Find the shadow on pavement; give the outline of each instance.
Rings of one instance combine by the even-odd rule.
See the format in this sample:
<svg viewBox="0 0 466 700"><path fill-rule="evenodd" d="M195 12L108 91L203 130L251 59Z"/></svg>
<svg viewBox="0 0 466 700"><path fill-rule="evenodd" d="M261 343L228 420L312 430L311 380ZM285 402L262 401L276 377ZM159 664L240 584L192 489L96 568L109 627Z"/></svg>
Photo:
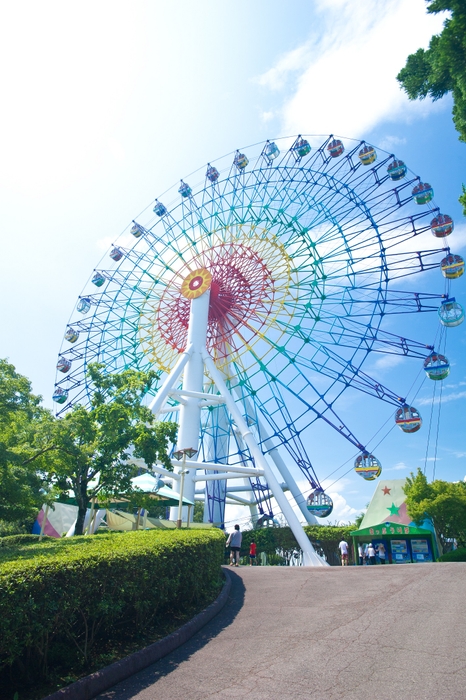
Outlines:
<svg viewBox="0 0 466 700"><path fill-rule="evenodd" d="M147 668L97 696L96 700L102 699L111 700L130 700L139 692L152 685L160 678L168 675L182 663L188 660L192 654L196 652L213 639L233 622L244 603L245 587L241 578L233 570L227 569L231 579L231 587L229 599L222 610L202 629L188 641L177 649Z"/></svg>

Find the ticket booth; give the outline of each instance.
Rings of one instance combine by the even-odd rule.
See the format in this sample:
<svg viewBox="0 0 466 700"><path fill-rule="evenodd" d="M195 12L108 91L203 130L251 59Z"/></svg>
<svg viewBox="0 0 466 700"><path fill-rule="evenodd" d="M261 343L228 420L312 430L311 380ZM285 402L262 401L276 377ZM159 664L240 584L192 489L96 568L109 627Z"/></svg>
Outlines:
<svg viewBox="0 0 466 700"><path fill-rule="evenodd" d="M438 556L436 548L435 536L432 531L410 525L399 525L392 523L384 523L377 526L369 527L351 532L355 552L359 544L367 545L370 541L377 550L379 544L383 544L386 554L386 564L425 563L434 561ZM378 557L376 563L380 563Z"/></svg>

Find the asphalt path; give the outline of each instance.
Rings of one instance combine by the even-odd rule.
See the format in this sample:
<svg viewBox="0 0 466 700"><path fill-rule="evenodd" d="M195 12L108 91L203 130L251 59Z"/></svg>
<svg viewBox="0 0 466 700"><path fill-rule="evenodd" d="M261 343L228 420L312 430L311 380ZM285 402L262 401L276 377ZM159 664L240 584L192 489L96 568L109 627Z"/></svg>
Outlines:
<svg viewBox="0 0 466 700"><path fill-rule="evenodd" d="M205 700L209 699L262 700L461 700L466 697L466 563L426 564L317 568L293 567L253 567L229 568L233 583L228 603L218 615L191 639L166 657L99 696L99 700Z"/></svg>

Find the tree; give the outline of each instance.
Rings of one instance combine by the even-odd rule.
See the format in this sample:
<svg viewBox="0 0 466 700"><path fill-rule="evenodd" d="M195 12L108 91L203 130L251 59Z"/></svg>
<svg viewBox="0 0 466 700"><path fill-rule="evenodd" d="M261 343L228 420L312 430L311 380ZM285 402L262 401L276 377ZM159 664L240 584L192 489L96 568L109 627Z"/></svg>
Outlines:
<svg viewBox="0 0 466 700"><path fill-rule="evenodd" d="M41 397L32 394L30 380L16 372L15 367L4 359L0 359L0 520L8 522L22 521L34 518L38 510L46 498L44 489L47 480L45 475L43 459L47 451L36 446L37 436L42 433L45 426L50 426L52 419L50 412L40 406Z"/></svg>
<svg viewBox="0 0 466 700"><path fill-rule="evenodd" d="M445 11L451 11L451 17L445 20L443 32L433 36L427 50L421 49L408 57L405 67L400 71L397 78L411 100L424 98L429 96L436 101L448 93L453 95L453 119L461 141L466 141L466 5L464 0L430 0L426 11L433 14ZM459 198L466 216L466 190L463 184L463 193Z"/></svg>
<svg viewBox="0 0 466 700"><path fill-rule="evenodd" d="M65 492L73 490L78 506L78 512L75 534L82 534L86 512L90 502L98 497L105 499L115 496L131 494L131 478L136 473L132 457L143 459L149 467L158 462L172 472L172 467L168 454L169 443L175 441L177 428L175 423L157 422L152 412L140 402L156 378L156 373L126 370L116 375L105 375L101 365L90 365L88 371L95 388L89 409L79 405L73 407L71 411L51 425L49 435L42 435L49 452L49 472L59 490Z"/></svg>
<svg viewBox="0 0 466 700"><path fill-rule="evenodd" d="M194 505L193 518L193 522L200 523L204 522L204 502L199 501L195 501Z"/></svg>
<svg viewBox="0 0 466 700"><path fill-rule="evenodd" d="M460 482L454 483L438 480L429 483L422 471L418 469L417 474L407 478L405 488L407 509L410 516L417 525L421 525L427 516L431 519L443 545L447 540L456 539L459 546L466 547L466 482Z"/></svg>

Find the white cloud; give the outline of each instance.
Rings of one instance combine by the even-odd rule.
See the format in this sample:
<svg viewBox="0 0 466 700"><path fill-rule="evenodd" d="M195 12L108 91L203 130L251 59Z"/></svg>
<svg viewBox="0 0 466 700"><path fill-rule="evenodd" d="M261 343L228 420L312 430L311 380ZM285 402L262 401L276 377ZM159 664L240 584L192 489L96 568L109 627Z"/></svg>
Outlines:
<svg viewBox="0 0 466 700"><path fill-rule="evenodd" d="M424 0L393 0L389 3L381 0L319 0L316 6L316 24L318 30L307 43L282 56L274 67L258 78L260 84L274 91L286 86L291 92L281 113L285 133L301 132L319 134L332 133L360 138L382 120L411 120L445 107L442 102L434 103L430 100L410 102L396 80L396 75L404 65L408 55L421 47L427 47L431 36L442 29L444 15L427 15Z"/></svg>
<svg viewBox="0 0 466 700"><path fill-rule="evenodd" d="M275 116L273 111L265 111L267 112L263 112L261 116L263 122L266 123L267 123L273 119L274 117Z"/></svg>
<svg viewBox="0 0 466 700"><path fill-rule="evenodd" d="M328 518L319 520L323 524L333 524L337 522L342 524L346 524L350 522L354 522L355 517L362 511L356 509L349 505L344 497L339 493L335 491L331 491L327 494L332 498L333 504L333 510L331 514Z"/></svg>
<svg viewBox="0 0 466 700"><path fill-rule="evenodd" d="M433 402L436 406L441 400L441 403L445 403L453 401L461 400L466 398L466 390L461 392L457 392L450 394L444 394L441 398L438 396L434 398L422 398L416 399L416 404L422 406L430 406Z"/></svg>
<svg viewBox="0 0 466 700"><path fill-rule="evenodd" d="M400 471L405 470L410 468L403 462L400 462L395 465L395 466L390 468L386 468L385 471Z"/></svg>
<svg viewBox="0 0 466 700"><path fill-rule="evenodd" d="M378 370L390 370L392 369L404 361L404 359L402 356L394 355L387 354L382 356L376 360L374 364L374 368Z"/></svg>
<svg viewBox="0 0 466 700"><path fill-rule="evenodd" d="M386 135L382 140L377 143L379 148L389 152L392 152L396 150L396 147L404 145L408 142L405 138L401 138L393 135Z"/></svg>
<svg viewBox="0 0 466 700"><path fill-rule="evenodd" d="M281 89L285 86L290 73L306 68L306 64L309 60L309 46L305 45L293 50L281 57L275 66L262 75L256 78L256 82L274 91Z"/></svg>

